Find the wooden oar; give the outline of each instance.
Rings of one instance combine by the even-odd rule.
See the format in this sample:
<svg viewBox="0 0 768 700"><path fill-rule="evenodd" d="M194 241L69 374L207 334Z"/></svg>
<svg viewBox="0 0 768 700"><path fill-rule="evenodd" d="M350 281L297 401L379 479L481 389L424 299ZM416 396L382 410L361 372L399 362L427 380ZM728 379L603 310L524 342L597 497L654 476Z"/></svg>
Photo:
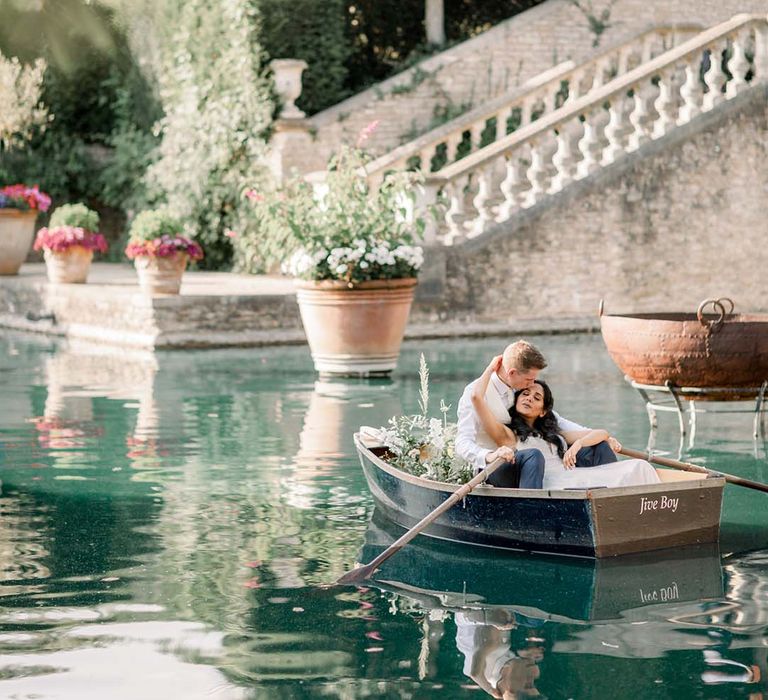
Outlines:
<svg viewBox="0 0 768 700"><path fill-rule="evenodd" d="M711 470L691 463L679 461L657 456L653 456L645 452L638 451L622 447L620 453L633 458L641 459L679 470L698 473L715 476L721 476L725 478L726 482L768 493L768 484L761 483L736 476L724 473L718 470Z"/></svg>
<svg viewBox="0 0 768 700"><path fill-rule="evenodd" d="M502 465L508 461L500 458L496 460L458 489L439 506L427 515L368 564L359 566L343 575L337 580L336 584L346 584L358 582L369 578L380 566L386 560L396 553L442 514L467 495L477 486L482 483Z"/></svg>

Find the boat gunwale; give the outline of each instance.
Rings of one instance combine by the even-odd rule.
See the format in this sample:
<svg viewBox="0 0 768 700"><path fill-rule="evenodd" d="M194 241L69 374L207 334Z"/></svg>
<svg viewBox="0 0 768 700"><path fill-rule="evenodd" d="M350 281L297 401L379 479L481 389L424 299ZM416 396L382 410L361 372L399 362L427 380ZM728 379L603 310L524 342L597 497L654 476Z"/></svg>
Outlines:
<svg viewBox="0 0 768 700"><path fill-rule="evenodd" d="M576 500L598 500L636 494L691 490L704 487L725 489L725 477L708 474L701 474L701 478L695 478L641 485L616 487L588 487L581 489L566 490L509 488L479 485L471 492L470 496L477 496L499 498L517 498ZM464 485L435 481L413 475L392 466L375 454L362 442L361 433L357 432L352 436L358 452L364 452L366 457L372 464L386 473L402 481L431 490L453 493Z"/></svg>

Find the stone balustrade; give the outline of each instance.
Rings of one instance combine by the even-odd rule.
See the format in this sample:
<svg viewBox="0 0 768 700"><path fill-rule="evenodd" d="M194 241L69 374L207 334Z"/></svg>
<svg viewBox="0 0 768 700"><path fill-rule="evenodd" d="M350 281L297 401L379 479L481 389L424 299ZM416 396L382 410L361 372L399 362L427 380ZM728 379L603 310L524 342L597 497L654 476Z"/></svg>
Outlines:
<svg viewBox="0 0 768 700"><path fill-rule="evenodd" d="M628 47L623 53L625 70L602 82L594 77L602 74L599 62L590 69L585 67L569 73L574 87L590 83L588 91L575 87L561 106L556 105L549 86L550 109L488 145L427 175L417 207L441 214L428 217L424 243L453 245L480 235L493 226L510 218L515 212L528 207L615 160L739 94L753 84L768 80L768 21L765 16L741 14L633 67ZM433 152L425 145L423 157L426 163Z"/></svg>
<svg viewBox="0 0 768 700"><path fill-rule="evenodd" d="M679 44L702 30L700 25L687 24L650 27L631 39L617 42L591 57L589 61L577 66L570 59L529 80L522 86L506 93L393 150L368 164L366 170L370 185L378 187L386 171L419 168L425 172L433 172L529 124L563 105L602 87L605 83Z"/></svg>

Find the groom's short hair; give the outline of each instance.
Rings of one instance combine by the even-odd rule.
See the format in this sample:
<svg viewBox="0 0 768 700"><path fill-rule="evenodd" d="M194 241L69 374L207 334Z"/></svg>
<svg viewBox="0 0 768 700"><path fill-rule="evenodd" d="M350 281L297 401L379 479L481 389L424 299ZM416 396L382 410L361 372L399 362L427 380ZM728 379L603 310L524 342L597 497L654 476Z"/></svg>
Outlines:
<svg viewBox="0 0 768 700"><path fill-rule="evenodd" d="M516 369L522 372L526 372L532 369L542 370L548 365L542 353L536 347L524 340L519 340L506 347L503 353L503 365L508 369Z"/></svg>

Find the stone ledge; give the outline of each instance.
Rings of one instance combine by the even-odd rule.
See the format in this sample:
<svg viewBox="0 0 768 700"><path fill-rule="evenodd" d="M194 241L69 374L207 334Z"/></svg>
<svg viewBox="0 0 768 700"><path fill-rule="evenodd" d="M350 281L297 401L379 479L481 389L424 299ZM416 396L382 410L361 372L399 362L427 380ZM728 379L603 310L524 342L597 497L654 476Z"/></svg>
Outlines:
<svg viewBox="0 0 768 700"><path fill-rule="evenodd" d="M129 265L95 264L91 278L96 282L83 285L49 285L45 280L43 264L26 265L18 277L0 277L0 328L87 341L123 348L157 349L285 345L306 344L306 339L301 324L292 281L280 278L250 277L225 273L187 272L181 295L149 298L139 293L132 270ZM429 310L416 303L406 334L407 339L508 336L593 331L599 326L596 318L528 319L505 320L479 319L466 311L459 312L449 321L432 318Z"/></svg>

